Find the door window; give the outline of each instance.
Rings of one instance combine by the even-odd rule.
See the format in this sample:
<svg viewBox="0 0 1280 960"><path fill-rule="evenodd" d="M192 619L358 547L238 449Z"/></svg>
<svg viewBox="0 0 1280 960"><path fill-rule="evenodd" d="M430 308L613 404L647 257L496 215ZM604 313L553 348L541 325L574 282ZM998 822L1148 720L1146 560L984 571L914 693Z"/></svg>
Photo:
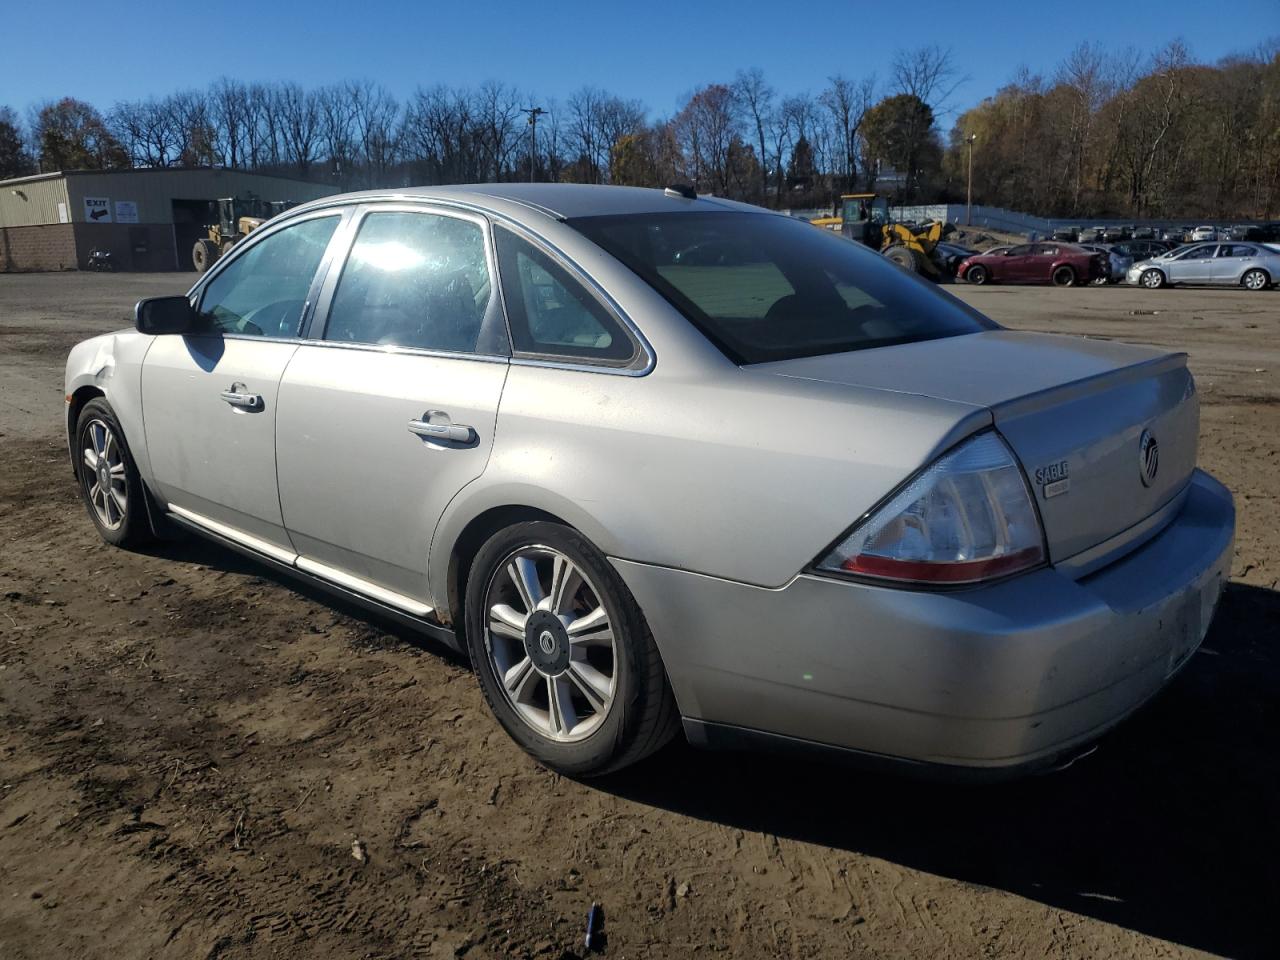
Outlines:
<svg viewBox="0 0 1280 960"><path fill-rule="evenodd" d="M537 247L509 230L496 228L495 239L512 344L517 353L598 361L616 365L630 362L637 353L636 346L608 310L559 264Z"/></svg>
<svg viewBox="0 0 1280 960"><path fill-rule="evenodd" d="M329 341L394 346L456 353L497 352L485 323L492 292L482 226L471 220L431 213L387 211L369 213L362 221L329 308L324 338Z"/></svg>
<svg viewBox="0 0 1280 960"><path fill-rule="evenodd" d="M205 287L200 299L199 310L203 324L209 332L270 337L296 337L310 288L326 249L340 221L339 215L306 220L272 233L259 240L219 271Z"/></svg>
<svg viewBox="0 0 1280 960"><path fill-rule="evenodd" d="M1220 258L1244 258L1253 256L1254 252L1253 248L1246 245L1234 244L1220 245L1217 255Z"/></svg>
<svg viewBox="0 0 1280 960"><path fill-rule="evenodd" d="M1176 254L1173 259L1180 260L1190 260L1203 259L1212 256L1214 245L1200 245L1187 248L1187 249Z"/></svg>
<svg viewBox="0 0 1280 960"><path fill-rule="evenodd" d="M1023 256L1030 255L1033 250L1033 246L1029 244L1025 244L1010 248L1007 252L1007 256Z"/></svg>

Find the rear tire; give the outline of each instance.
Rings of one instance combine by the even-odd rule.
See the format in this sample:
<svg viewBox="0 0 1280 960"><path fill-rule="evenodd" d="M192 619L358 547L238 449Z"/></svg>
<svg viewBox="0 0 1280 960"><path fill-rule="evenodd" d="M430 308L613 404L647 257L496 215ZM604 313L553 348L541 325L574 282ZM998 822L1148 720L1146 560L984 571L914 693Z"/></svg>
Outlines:
<svg viewBox="0 0 1280 960"><path fill-rule="evenodd" d="M496 718L516 743L542 764L567 775L582 777L603 775L639 761L668 742L679 729L679 715L658 650L638 605L605 555L576 531L558 523L540 521L517 524L498 532L485 543L472 564L466 587L466 643L484 695Z"/></svg>
<svg viewBox="0 0 1280 960"><path fill-rule="evenodd" d="M132 548L154 540L147 518L143 484L114 411L104 398L89 400L79 415L75 432L74 457L79 489L91 519L104 541L117 547Z"/></svg>
<svg viewBox="0 0 1280 960"><path fill-rule="evenodd" d="M1140 285L1147 289L1159 289L1166 285L1166 278L1162 271L1158 269L1146 269L1140 276L1139 281Z"/></svg>
<svg viewBox="0 0 1280 960"><path fill-rule="evenodd" d="M966 271L965 278L967 282L976 285L985 285L991 277L986 267L979 265L973 265Z"/></svg>
<svg viewBox="0 0 1280 960"><path fill-rule="evenodd" d="M1052 273L1052 281L1055 286L1064 287L1070 287L1075 285L1077 280L1075 272L1070 266L1060 266Z"/></svg>
<svg viewBox="0 0 1280 960"><path fill-rule="evenodd" d="M197 241L193 247L192 256L193 264L197 272L202 273L206 272L220 256L219 246L209 239L204 238Z"/></svg>
<svg viewBox="0 0 1280 960"><path fill-rule="evenodd" d="M1241 279L1241 285L1251 291L1260 291L1265 290L1271 285L1271 280L1268 274L1263 269L1250 269L1244 273Z"/></svg>

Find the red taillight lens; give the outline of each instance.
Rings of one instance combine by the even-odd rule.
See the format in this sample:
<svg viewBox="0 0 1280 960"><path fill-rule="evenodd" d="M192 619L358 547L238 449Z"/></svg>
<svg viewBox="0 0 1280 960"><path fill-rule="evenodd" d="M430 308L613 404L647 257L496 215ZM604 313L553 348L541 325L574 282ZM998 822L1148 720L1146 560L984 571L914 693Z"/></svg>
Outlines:
<svg viewBox="0 0 1280 960"><path fill-rule="evenodd" d="M887 503L863 520L818 566L822 569L904 582L936 584L968 584L1006 576L1040 565L1045 559L1041 526L1022 472L1008 447L995 432L985 432L970 439L921 472Z"/></svg>

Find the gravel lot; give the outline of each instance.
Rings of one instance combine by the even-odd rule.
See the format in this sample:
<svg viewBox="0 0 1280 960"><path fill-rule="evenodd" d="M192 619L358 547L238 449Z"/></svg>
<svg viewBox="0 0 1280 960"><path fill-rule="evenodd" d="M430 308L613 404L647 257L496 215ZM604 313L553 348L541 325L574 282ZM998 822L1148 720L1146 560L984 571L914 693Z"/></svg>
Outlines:
<svg viewBox="0 0 1280 960"><path fill-rule="evenodd" d="M591 901L604 905L610 957L1062 957L1275 956L1274 909L1280 902L1280 653L1280 507L1280 292L962 287L955 293L1012 327L1158 343L1188 349L1203 399L1201 462L1236 492L1239 528L1233 580L1204 648L1166 693L1068 772L1000 787L962 788L908 782L790 760L700 754L679 743L630 772L586 785L556 777L527 760L490 719L466 666L440 649L193 539L142 555L101 545L76 495L60 430L62 369L67 349L82 337L127 325L136 298L184 290L192 275L0 275L0 537L0 957L26 958L576 957Z"/></svg>

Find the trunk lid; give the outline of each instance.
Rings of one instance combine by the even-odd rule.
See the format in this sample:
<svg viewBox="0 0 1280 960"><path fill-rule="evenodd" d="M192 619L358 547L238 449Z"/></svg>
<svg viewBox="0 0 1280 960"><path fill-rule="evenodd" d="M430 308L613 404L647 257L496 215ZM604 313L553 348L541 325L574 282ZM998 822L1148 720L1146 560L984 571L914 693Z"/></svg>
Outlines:
<svg viewBox="0 0 1280 960"><path fill-rule="evenodd" d="M1183 490L1196 467L1199 408L1185 354L1108 341L998 330L912 344L757 365L753 371L933 397L990 410L996 427L1020 459L1042 518L1051 561L1063 561L1116 536L1160 510Z"/></svg>

